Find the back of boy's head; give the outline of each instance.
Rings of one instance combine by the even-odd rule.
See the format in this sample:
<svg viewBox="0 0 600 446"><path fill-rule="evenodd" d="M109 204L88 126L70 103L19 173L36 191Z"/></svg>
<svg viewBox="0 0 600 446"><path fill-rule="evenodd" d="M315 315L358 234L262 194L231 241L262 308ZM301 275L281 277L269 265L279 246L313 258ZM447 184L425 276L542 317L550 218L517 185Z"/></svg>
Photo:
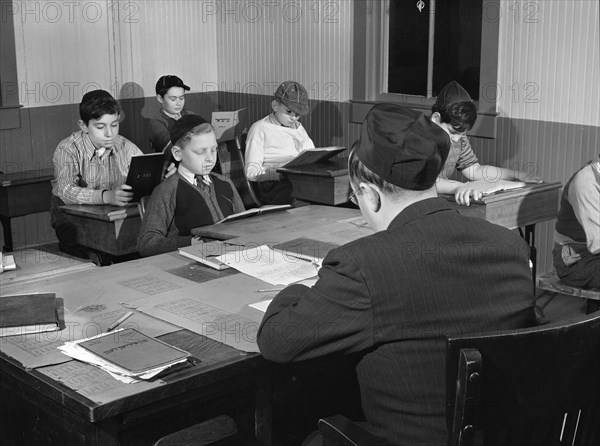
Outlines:
<svg viewBox="0 0 600 446"><path fill-rule="evenodd" d="M110 93L104 90L96 90L88 92L84 95L79 106L80 119L87 125L91 119L97 120L106 114L111 115L120 113L120 109L117 102Z"/></svg>
<svg viewBox="0 0 600 446"><path fill-rule="evenodd" d="M212 127L205 119L198 115L192 114L188 115L185 115L175 122L170 132L171 140L172 144L184 149L194 135L201 134L207 134L214 131Z"/></svg>
<svg viewBox="0 0 600 446"><path fill-rule="evenodd" d="M477 117L477 110L468 92L456 81L452 81L443 87L438 96L436 102L432 107L432 113L439 113L441 122L450 124L457 132L464 132L470 130L473 126Z"/></svg>

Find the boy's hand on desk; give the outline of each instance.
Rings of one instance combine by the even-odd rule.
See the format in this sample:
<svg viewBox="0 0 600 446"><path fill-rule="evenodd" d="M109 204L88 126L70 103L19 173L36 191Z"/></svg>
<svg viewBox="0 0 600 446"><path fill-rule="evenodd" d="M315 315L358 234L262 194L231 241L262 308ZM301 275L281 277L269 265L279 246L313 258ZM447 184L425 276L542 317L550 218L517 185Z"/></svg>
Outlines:
<svg viewBox="0 0 600 446"><path fill-rule="evenodd" d="M461 205L469 206L471 198L474 200L479 200L483 195L481 191L471 186L471 184L467 182L460 186L458 186L455 192L455 201Z"/></svg>
<svg viewBox="0 0 600 446"><path fill-rule="evenodd" d="M133 197L132 187L128 185L124 184L113 190L104 191L102 196L104 203L109 204L120 206L125 206L130 202Z"/></svg>

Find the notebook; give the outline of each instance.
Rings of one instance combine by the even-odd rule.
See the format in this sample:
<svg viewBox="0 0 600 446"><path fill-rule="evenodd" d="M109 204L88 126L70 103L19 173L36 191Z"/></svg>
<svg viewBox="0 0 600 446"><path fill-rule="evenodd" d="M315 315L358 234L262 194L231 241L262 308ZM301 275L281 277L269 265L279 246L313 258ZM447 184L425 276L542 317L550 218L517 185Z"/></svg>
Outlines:
<svg viewBox="0 0 600 446"><path fill-rule="evenodd" d="M306 165L324 161L342 152L347 149L344 147L340 147L335 146L331 147L328 147L309 149L301 153L289 162L282 166L283 168L287 168Z"/></svg>
<svg viewBox="0 0 600 446"><path fill-rule="evenodd" d="M170 345L133 329L129 328L116 332L110 332L103 336L93 338L79 343L79 346L99 357L133 374L140 374L161 367L165 367L179 362L189 357L190 353Z"/></svg>
<svg viewBox="0 0 600 446"><path fill-rule="evenodd" d="M164 153L151 153L132 157L128 175L125 183L133 188L134 197L130 202L139 202L142 197L151 194L154 188L161 182L164 163Z"/></svg>

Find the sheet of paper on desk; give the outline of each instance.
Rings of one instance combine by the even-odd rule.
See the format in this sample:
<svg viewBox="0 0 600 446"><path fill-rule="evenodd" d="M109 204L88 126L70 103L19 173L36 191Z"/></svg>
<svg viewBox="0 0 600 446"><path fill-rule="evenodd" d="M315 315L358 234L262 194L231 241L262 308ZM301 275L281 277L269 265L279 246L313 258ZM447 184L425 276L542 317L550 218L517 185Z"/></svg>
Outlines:
<svg viewBox="0 0 600 446"><path fill-rule="evenodd" d="M498 180L480 180L476 181L470 182L470 185L474 188L482 191L483 195L492 195L501 192L524 187L526 183L518 181Z"/></svg>
<svg viewBox="0 0 600 446"><path fill-rule="evenodd" d="M218 260L231 266L239 271L274 285L288 285L317 275L317 269L314 264L308 261L290 257L279 251L272 250L266 244L258 247L242 250L217 257Z"/></svg>

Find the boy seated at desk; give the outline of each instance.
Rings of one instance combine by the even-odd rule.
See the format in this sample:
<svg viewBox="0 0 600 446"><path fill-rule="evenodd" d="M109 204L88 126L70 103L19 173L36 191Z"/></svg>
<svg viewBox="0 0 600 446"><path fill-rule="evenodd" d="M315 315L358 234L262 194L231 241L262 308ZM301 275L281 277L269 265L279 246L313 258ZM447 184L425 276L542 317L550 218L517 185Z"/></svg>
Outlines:
<svg viewBox="0 0 600 446"><path fill-rule="evenodd" d="M179 162L176 174L172 175L155 188L149 200L138 239L138 252L144 257L175 250L180 247L189 246L192 242L191 229L220 221L228 215L244 211L243 203L232 182L224 176L211 172L217 160L217 142L213 128L200 116L191 114L182 117L173 126L171 130L172 153L175 160Z"/></svg>
<svg viewBox="0 0 600 446"><path fill-rule="evenodd" d="M120 109L118 103L106 90L95 90L85 94L79 106L80 118L78 122L80 130L60 142L55 151L53 158L55 177L53 184L50 210L52 226L55 230L61 251L83 258L89 258L99 265L111 263L110 255L77 244L77 227L66 213L62 212L59 206L66 204L108 204L124 206L130 202L133 196L130 186L124 184L127 176L132 157L143 154L137 146L119 134Z"/></svg>
<svg viewBox="0 0 600 446"><path fill-rule="evenodd" d="M272 113L252 125L248 134L246 145L245 171L249 181L256 182L259 199L263 204L284 204L291 203L292 186L289 180L278 173L275 170L285 164L307 149L316 148L299 120L300 116L309 113L307 90L299 83L292 81L284 81L277 89L271 104L272 108Z"/></svg>
<svg viewBox="0 0 600 446"><path fill-rule="evenodd" d="M595 161L591 161L575 173L566 184L561 197L560 208L555 227L554 236L553 262L558 277L564 282L573 286L588 288L600 288L600 156Z"/></svg>
<svg viewBox="0 0 600 446"><path fill-rule="evenodd" d="M449 135L451 142L450 153L437 181L437 192L443 194L453 194L457 203L468 206L471 199L476 200L482 198L483 192L470 182L462 182L449 179L457 168L469 181L482 180L486 181L511 180L520 181L528 183L541 183L542 179L530 172L509 169L488 165L480 165L472 149L466 133L471 130L477 118L477 111L474 103L466 90L456 81L452 81L442 88L432 109L431 120L439 126Z"/></svg>

